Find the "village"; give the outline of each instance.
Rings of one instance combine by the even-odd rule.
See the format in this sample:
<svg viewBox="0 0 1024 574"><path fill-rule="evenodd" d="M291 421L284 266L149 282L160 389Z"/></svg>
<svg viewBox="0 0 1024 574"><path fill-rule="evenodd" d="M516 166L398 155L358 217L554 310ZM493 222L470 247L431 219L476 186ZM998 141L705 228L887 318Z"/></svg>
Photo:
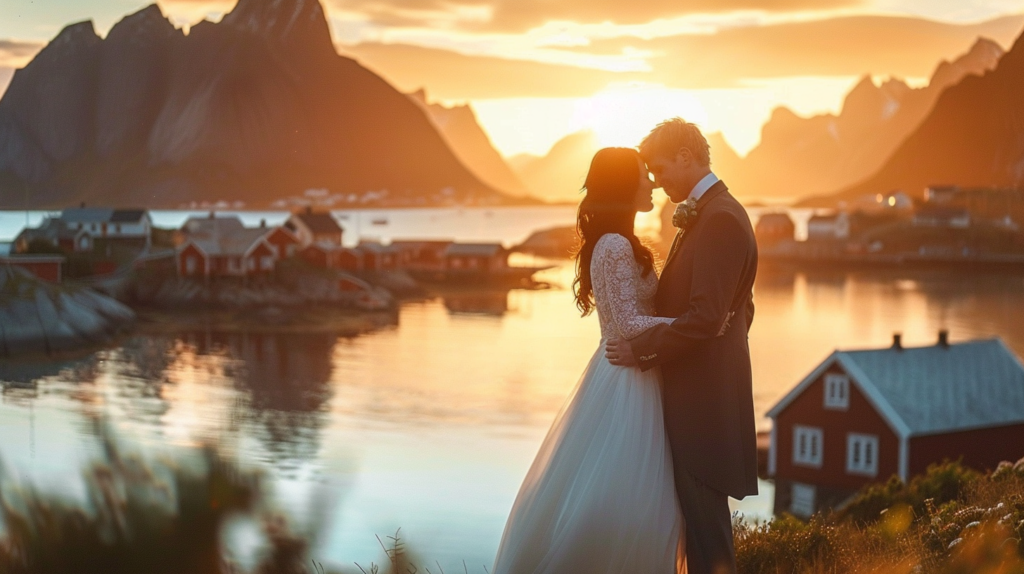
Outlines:
<svg viewBox="0 0 1024 574"><path fill-rule="evenodd" d="M421 284L440 284L509 287L532 286L531 276L541 267L515 267L508 265L509 250L499 243L463 243L450 240L397 240L387 244L364 240L349 248L344 245L345 231L332 214L307 207L291 214L283 224L246 227L240 217L211 211L206 215L189 217L179 229L168 230L156 228L147 210L97 208L81 206L44 219L38 227L24 228L8 246L0 245L0 264L22 268L49 282L80 281L96 286L115 286L148 274L169 281L219 288L248 287L295 279L296 274L330 279L334 292L345 296L333 299L364 309L379 309L392 304L392 296L415 292Z"/></svg>
<svg viewBox="0 0 1024 574"><path fill-rule="evenodd" d="M795 223L788 212L770 210L761 215L756 226L761 261L765 263L822 266L872 265L877 266L908 265L963 265L1024 268L1024 192L1016 189L975 188L952 186L932 186L924 190L923 200L916 199L901 191L865 197L832 210L816 210L807 222L806 241L797 241Z"/></svg>

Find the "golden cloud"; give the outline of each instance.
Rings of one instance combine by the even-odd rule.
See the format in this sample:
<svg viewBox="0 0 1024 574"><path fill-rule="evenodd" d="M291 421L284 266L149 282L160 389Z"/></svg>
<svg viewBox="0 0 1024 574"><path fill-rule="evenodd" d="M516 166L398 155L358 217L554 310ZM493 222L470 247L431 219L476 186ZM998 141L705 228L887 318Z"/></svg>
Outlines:
<svg viewBox="0 0 1024 574"><path fill-rule="evenodd" d="M638 24L695 14L725 13L748 10L767 12L821 11L862 6L866 0L690 0L683 2L676 0L647 0L639 2L624 2L620 0L326 0L336 8L364 14L378 25L400 27L418 27L444 25L464 29L510 32L520 32L554 21L585 23L613 22L617 24Z"/></svg>
<svg viewBox="0 0 1024 574"><path fill-rule="evenodd" d="M1008 47L1024 25L1024 14L968 25L946 24L915 18L867 16L727 29L712 35L682 35L644 40L633 36L594 41L589 45L554 49L586 56L619 54L630 51L643 54L648 71L614 72L553 63L461 54L449 50L405 44L366 43L340 47L341 52L351 55L406 92L425 86L434 97L448 100L513 97L588 97L613 82L643 81L675 88L733 88L746 80L798 76L856 76L867 74L906 77L929 77L942 59L952 59L966 51L978 37L988 37Z"/></svg>

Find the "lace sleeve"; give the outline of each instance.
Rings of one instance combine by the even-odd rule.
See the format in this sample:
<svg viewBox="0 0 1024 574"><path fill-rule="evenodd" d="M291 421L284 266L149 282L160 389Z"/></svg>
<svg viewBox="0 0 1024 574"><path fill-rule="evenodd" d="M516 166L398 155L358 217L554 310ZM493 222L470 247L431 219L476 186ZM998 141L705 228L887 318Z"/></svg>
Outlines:
<svg viewBox="0 0 1024 574"><path fill-rule="evenodd" d="M625 237L615 234L608 234L601 238L595 246L591 271L595 299L599 302L599 312L606 312L621 337L630 339L659 324L670 324L675 320L670 318L653 317L643 314L638 300L639 294L640 269L635 260L631 245Z"/></svg>

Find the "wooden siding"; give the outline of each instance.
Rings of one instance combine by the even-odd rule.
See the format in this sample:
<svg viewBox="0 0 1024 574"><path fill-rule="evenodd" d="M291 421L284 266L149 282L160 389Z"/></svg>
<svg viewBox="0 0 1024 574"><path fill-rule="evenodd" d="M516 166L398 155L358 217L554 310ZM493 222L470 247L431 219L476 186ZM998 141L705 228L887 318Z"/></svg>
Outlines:
<svg viewBox="0 0 1024 574"><path fill-rule="evenodd" d="M194 277L206 275L207 262L205 254L194 245L187 245L178 255L178 268L179 276L184 277ZM195 270L189 274L187 266L189 257L194 257L196 262Z"/></svg>
<svg viewBox="0 0 1024 574"><path fill-rule="evenodd" d="M940 462L945 459L954 460L962 458L965 465L980 470L994 469L1002 460L1015 461L1024 456L1024 424L915 437L910 438L910 449L909 470L911 475L923 473L929 464Z"/></svg>
<svg viewBox="0 0 1024 574"><path fill-rule="evenodd" d="M846 374L839 365L833 365L781 412L775 421L776 435L776 476L789 480L844 489L856 489L870 482L885 481L892 475L898 473L899 438L856 387L852 380L849 387L849 407L845 410L833 410L824 408L825 378L829 373ZM847 433L875 434L879 438L878 467L877 475L873 477L846 473L847 451ZM793 464L793 425L802 425L820 428L823 432L823 458L821 468L810 468Z"/></svg>
<svg viewBox="0 0 1024 574"><path fill-rule="evenodd" d="M271 231L266 238L266 241L273 246L277 254L277 258L282 259L292 257L295 253L299 241L293 235L282 228L278 227Z"/></svg>

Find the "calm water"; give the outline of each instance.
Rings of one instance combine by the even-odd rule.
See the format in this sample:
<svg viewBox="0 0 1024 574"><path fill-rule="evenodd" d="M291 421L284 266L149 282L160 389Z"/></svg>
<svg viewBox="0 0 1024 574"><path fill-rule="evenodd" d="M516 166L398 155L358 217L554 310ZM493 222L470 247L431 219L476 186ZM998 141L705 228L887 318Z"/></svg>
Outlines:
<svg viewBox="0 0 1024 574"><path fill-rule="evenodd" d="M36 365L1 365L0 456L24 479L74 493L76 486L67 476L97 453L88 417L105 413L122 435L150 454L214 439L249 464L267 470L277 502L302 524L319 530L314 556L342 566L382 559L376 539L401 527L413 550L429 562L438 559L446 571L461 571L462 559L477 573L490 566L514 495L550 423L594 351L599 337L596 317L579 318L567 289L572 271L564 265L544 275L556 288L541 291L465 292L404 305L390 325L366 335L347 339L327 332L293 335L178 332L141 334L73 363ZM939 328L949 328L953 340L1000 335L1018 355L1024 355L1024 330L1019 311L1024 305L1024 277L1011 275L952 276L945 273L774 273L763 269L756 287L757 314L751 336L757 413L762 413L835 348L887 346L894 331L903 332L905 345L931 345ZM535 229L572 220L572 209L550 208L533 216L525 211L444 210L391 212L367 217L362 224L378 228L382 238L409 236L519 241ZM770 484L761 495L736 507L754 517L770 509ZM373 225L372 218L388 217L388 225Z"/></svg>

